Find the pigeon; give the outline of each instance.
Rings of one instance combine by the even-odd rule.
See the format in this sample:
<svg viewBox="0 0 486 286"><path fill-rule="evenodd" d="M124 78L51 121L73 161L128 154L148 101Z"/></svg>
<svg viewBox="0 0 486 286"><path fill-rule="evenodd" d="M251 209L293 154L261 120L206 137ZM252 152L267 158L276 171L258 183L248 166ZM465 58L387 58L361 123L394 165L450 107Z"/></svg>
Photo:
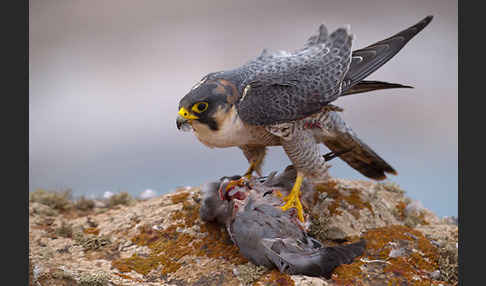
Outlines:
<svg viewBox="0 0 486 286"><path fill-rule="evenodd" d="M266 177L255 177L243 185L235 185L228 189L227 185L231 182L238 179L238 176L223 177L218 181L204 184L202 188L202 204L200 210L200 216L203 221L210 222L216 222L224 225L234 243L238 246L240 254L256 265L264 266L270 269L277 268L280 272L292 275L305 275L330 279L334 269L341 264L351 264L356 257L363 255L366 246L365 239L350 244L335 246L326 246L322 243L308 234L306 224L299 219L296 212L285 212L280 207L284 193L289 193L296 175L296 169L288 166L283 173L278 175L274 172ZM304 179L302 188L307 189L305 193L313 193L313 183Z"/></svg>

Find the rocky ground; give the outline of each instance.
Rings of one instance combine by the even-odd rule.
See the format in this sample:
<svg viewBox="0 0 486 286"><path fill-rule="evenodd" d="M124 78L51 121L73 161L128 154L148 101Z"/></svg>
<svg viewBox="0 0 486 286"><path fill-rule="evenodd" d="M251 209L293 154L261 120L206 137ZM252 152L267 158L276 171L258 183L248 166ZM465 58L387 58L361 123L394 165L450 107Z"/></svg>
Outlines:
<svg viewBox="0 0 486 286"><path fill-rule="evenodd" d="M104 200L70 199L69 193L37 191L30 194L29 213L29 247L30 285L457 285L457 262L458 230L457 221L451 218L440 218L405 196L404 191L394 184L333 179L325 184L318 185L312 198L307 198L307 211L310 215L310 233L326 244L341 244L365 238L367 242L366 253L351 264L338 266L329 280L298 275L291 276L254 265L241 256L222 226L202 222L199 217L201 195L199 187L180 188L173 193L145 200L136 200L123 193Z"/></svg>

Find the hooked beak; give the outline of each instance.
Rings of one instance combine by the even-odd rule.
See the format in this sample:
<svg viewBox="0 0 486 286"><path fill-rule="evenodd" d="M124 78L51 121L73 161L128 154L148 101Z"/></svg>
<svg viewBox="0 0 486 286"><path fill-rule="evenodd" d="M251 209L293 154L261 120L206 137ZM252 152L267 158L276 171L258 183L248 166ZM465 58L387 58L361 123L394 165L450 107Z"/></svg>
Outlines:
<svg viewBox="0 0 486 286"><path fill-rule="evenodd" d="M179 131L180 130L182 129L184 131L190 130L191 128L190 122L194 119L198 119L199 117L193 114L188 111L183 107L179 109L178 115L179 115L176 120L176 124Z"/></svg>
<svg viewBox="0 0 486 286"><path fill-rule="evenodd" d="M188 124L189 123L187 119L183 118L180 116L178 116L176 120L177 129L180 130L181 130L181 129L184 124Z"/></svg>

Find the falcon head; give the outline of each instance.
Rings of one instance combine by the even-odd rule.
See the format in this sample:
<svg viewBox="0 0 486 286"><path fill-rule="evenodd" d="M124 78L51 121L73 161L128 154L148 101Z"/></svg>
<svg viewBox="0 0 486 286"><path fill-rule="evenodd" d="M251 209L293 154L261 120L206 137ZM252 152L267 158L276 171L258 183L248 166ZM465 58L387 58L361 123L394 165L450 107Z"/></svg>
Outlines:
<svg viewBox="0 0 486 286"><path fill-rule="evenodd" d="M235 85L229 81L222 79L214 79L208 80L208 75L192 88L189 93L180 100L178 115L176 122L179 130L183 130L193 128L197 125L203 125L213 131L217 131L228 116L230 110L235 100L238 93Z"/></svg>

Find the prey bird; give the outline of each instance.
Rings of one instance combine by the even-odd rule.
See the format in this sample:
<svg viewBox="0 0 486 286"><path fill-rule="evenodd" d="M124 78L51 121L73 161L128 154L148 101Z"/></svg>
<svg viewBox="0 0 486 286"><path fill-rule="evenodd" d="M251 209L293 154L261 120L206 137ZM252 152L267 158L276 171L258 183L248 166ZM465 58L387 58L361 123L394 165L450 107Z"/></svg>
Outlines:
<svg viewBox="0 0 486 286"><path fill-rule="evenodd" d="M255 59L239 67L229 70L210 73L202 78L180 101L176 123L178 128L184 130L193 130L198 139L207 146L220 148L236 146L242 150L250 165L243 178L236 181L231 186L251 177L254 170L261 176L261 166L268 146L281 146L298 172L291 193L286 197L282 210L296 208L300 220L304 221L303 210L299 197L302 180L306 177L324 180L328 177L328 159L337 156L366 177L378 180L386 179L386 174L398 174L395 170L358 137L342 119L338 113L343 110L331 103L342 96L376 90L395 88L410 88L410 86L379 81L368 81L364 79L384 64L400 51L410 40L430 23L433 17L428 16L416 24L388 38L361 49L352 51L353 36L347 28L339 28L329 34L325 26L321 24L317 33L309 38L303 48L292 52L283 51L272 53L265 50ZM331 150L330 154L323 157L318 149L321 142Z"/></svg>
<svg viewBox="0 0 486 286"><path fill-rule="evenodd" d="M232 240L238 247L241 255L257 265L262 265L270 269L277 268L280 272L295 275L321 276L329 279L334 269L339 265L352 263L356 257L362 255L365 251L366 242L362 239L355 243L333 246L325 246L306 232L305 227L292 213L282 211L278 206L283 202L278 193L288 193L292 187L291 178L295 178L296 173L294 168L287 168L283 173L277 176L275 171L266 178L258 178L252 177L244 186L235 185L228 191L223 191L233 178L222 177L218 182L211 182L203 185L200 216L203 221L210 222L217 222L225 226ZM305 178L302 186L309 194L316 190Z"/></svg>

